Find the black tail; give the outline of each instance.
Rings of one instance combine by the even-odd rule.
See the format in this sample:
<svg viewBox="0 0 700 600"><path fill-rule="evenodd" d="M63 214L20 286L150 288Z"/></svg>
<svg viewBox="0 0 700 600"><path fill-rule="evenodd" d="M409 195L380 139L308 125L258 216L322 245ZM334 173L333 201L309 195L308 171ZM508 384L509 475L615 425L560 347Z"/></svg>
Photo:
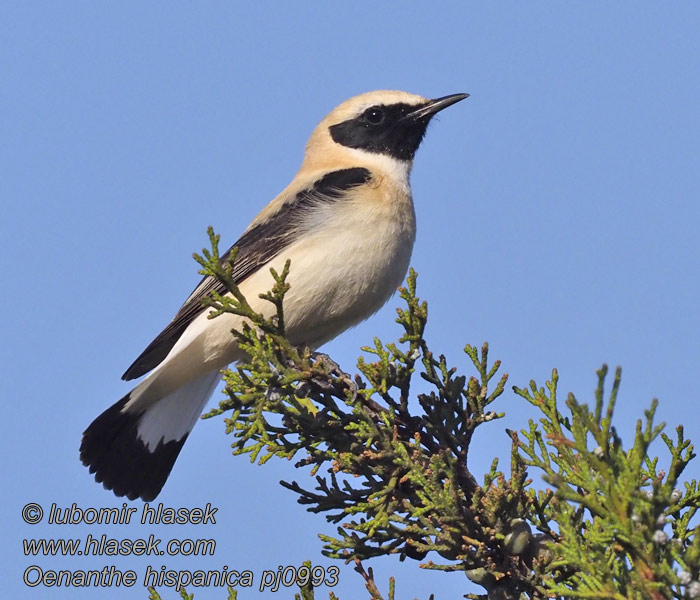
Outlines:
<svg viewBox="0 0 700 600"><path fill-rule="evenodd" d="M151 501L159 494L169 475L182 447L187 439L187 435L178 440L172 440L165 443L161 440L151 452L138 436L137 425L143 413L121 412L130 397L130 393L106 410L93 421L83 434L80 450L80 460L95 476L95 480L118 496L125 496L132 500L139 497L145 501Z"/></svg>

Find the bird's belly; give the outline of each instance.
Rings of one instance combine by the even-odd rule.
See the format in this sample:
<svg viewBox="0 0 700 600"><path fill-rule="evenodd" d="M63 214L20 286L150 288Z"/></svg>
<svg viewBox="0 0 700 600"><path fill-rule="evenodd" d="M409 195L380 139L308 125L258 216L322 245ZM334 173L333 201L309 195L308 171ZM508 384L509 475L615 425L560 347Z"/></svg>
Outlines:
<svg viewBox="0 0 700 600"><path fill-rule="evenodd" d="M253 273L240 284L240 289L254 310L270 318L275 312L273 304L259 298L259 294L269 291L275 283L269 268L281 273L287 258L291 261L287 282L291 285L283 302L286 335L292 343L316 348L375 313L391 296L402 282L408 268L415 235L415 223L409 195L402 218L386 210L377 210L360 221L357 212L348 211L345 215L336 209L337 218L300 237L266 266ZM203 313L191 330L205 362L209 368L218 368L244 357L236 345L231 329L241 329L243 318L226 313L210 321ZM182 344L189 346L193 340L181 340Z"/></svg>
<svg viewBox="0 0 700 600"><path fill-rule="evenodd" d="M390 297L401 283L408 269L414 237L414 230L401 224L386 223L326 231L292 247L277 260L280 269L286 257L291 260L289 277L290 289L285 297L284 308L287 337L294 343L317 347L375 313Z"/></svg>

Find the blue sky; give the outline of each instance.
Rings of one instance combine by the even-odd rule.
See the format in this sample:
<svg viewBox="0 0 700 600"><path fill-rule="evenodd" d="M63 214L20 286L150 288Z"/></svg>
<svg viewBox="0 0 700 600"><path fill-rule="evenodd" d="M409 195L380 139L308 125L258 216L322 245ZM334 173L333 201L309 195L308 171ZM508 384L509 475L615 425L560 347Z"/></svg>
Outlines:
<svg viewBox="0 0 700 600"><path fill-rule="evenodd" d="M0 180L4 324L0 356L5 367L0 388L5 412L3 451L4 592L12 598L147 598L140 582L131 590L28 589L21 578L30 563L49 569L93 569L112 564L142 576L147 567L177 569L250 569L256 574L307 559L328 567L316 533L333 531L321 518L307 513L277 481L306 478L289 464L275 461L261 469L231 455L221 419L197 425L158 501L170 507L218 506L217 525L106 528L22 523L21 508L31 501L44 506L121 507L123 502L97 486L77 459L81 432L98 413L129 391L119 375L171 317L199 278L190 254L206 244L206 227L213 224L227 246L294 175L310 131L329 110L349 96L373 89L401 89L431 97L467 91L472 97L439 115L417 156L412 178L419 230L412 263L419 273L419 294L430 302L429 343L463 371L469 368L461 348L487 340L513 384L543 383L557 366L562 391L590 401L601 363L624 366L617 424L626 442L653 397L660 398L658 420L685 425L688 437L700 442L699 396L696 377L700 353L699 281L700 5L688 3L438 3L419 5L361 2L347 3L120 2L4 3L1 9ZM21 553L23 537L83 538L89 533L116 537L215 538L215 556L194 558L28 558ZM455 598L470 590L461 574L427 573L392 558L373 562L380 586L396 574L399 598ZM508 415L475 438L470 466L479 478L494 456L507 457L505 427L520 428L535 414L509 391L496 407ZM351 371L360 347L377 335L389 342L399 333L393 319L396 297L378 315L324 347L342 366ZM347 566L342 567L336 593L343 599L363 597L362 580ZM240 598L289 598L292 592L241 591ZM197 600L225 598L223 589L194 589ZM695 463L686 475L699 477Z"/></svg>

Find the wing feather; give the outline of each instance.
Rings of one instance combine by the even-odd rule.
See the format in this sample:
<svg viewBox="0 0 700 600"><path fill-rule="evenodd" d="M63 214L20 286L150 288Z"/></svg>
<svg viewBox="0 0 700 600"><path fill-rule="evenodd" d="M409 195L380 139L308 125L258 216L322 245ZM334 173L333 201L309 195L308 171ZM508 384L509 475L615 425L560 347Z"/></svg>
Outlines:
<svg viewBox="0 0 700 600"><path fill-rule="evenodd" d="M227 259L235 246L239 250L233 268L233 279L238 284L267 263L295 241L304 228L300 226L305 222L305 214L319 202L330 203L342 200L349 191L368 182L371 178L371 172L364 168L351 168L329 172L314 182L312 186L299 192L289 201L282 205L278 211L262 222L252 225L222 257L222 261ZM149 345L123 374L122 379L131 380L146 374L165 359L177 341L193 320L205 310L201 301L215 291L223 295L226 291L221 282L207 275L200 282L179 310L171 322Z"/></svg>

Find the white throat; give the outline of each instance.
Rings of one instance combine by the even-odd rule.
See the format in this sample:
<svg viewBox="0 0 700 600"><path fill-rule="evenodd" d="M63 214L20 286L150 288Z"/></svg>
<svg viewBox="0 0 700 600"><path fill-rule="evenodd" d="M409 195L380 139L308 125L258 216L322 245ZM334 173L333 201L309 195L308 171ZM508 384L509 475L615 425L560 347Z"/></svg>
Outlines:
<svg viewBox="0 0 700 600"><path fill-rule="evenodd" d="M381 173L389 178L396 184L403 187L408 192L410 188L410 175L413 164L413 160L403 160L384 154L372 152L362 149L343 147L344 151L353 159L351 163L360 166L366 166L375 172Z"/></svg>

